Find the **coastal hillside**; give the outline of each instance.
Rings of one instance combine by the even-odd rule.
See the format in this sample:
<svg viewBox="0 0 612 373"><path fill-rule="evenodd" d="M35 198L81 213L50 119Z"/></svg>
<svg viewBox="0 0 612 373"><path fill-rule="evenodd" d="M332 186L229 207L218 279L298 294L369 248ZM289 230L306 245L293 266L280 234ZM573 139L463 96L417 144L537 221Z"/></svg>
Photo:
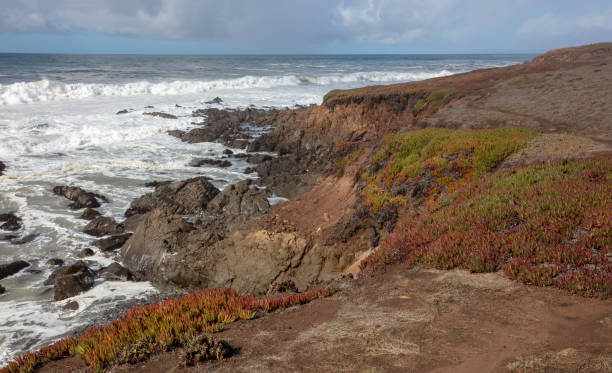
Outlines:
<svg viewBox="0 0 612 373"><path fill-rule="evenodd" d="M253 182L243 181L219 191L203 177L155 184L152 192L132 201L121 224L133 233L118 244L123 263L134 277L194 294L132 309L117 320L16 359L0 372L106 371L111 372L309 372L332 371L371 372L612 372L612 43L554 50L519 65L481 70L417 82L328 92L321 104L293 109L196 110L192 116L202 121L195 129L169 131L169 135L191 144L214 141L247 150L245 156L260 178ZM262 131L247 141L244 124ZM267 193L288 199L270 207Z"/></svg>

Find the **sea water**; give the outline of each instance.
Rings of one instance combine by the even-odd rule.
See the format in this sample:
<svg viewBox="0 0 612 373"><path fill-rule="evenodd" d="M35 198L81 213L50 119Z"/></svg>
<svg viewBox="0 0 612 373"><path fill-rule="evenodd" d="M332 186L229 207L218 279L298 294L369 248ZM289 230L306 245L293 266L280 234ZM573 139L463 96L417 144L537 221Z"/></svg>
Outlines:
<svg viewBox="0 0 612 373"><path fill-rule="evenodd" d="M15 212L24 222L17 235L35 237L30 243L18 244L0 240L0 265L21 259L31 263L30 267L0 282L7 290L0 298L0 367L19 353L51 342L75 329L97 322L102 314L136 298L144 299L159 291L150 282L121 282L97 280L92 289L71 299L54 302L52 289L42 284L54 268L45 263L49 258L60 258L69 263L77 260L76 253L90 246L93 238L81 232L87 222L78 218L81 212L68 209L69 201L52 193L54 185L73 185L106 196L110 202L102 205L100 212L121 222L125 210L133 199L153 190L144 184L156 180L177 180L206 175L220 189L241 180L258 176L243 173L249 165L243 159L233 159L230 168L190 167L189 162L196 157L221 158L226 147L216 143L188 144L166 134L168 130L193 128L197 118L190 117L193 110L205 108L290 107L319 103L329 90L427 79L483 68L504 66L522 62L532 57L528 55L336 55L258 56L184 56L0 54L0 160L8 166L4 176L0 176L0 213ZM96 254L85 259L94 270L121 260L114 254L103 254L96 250ZM178 120L142 115L149 111L158 111L176 115ZM63 307L73 300L79 304L78 310L68 310ZM219 104L206 104L216 96L224 100ZM116 115L126 108L130 113Z"/></svg>

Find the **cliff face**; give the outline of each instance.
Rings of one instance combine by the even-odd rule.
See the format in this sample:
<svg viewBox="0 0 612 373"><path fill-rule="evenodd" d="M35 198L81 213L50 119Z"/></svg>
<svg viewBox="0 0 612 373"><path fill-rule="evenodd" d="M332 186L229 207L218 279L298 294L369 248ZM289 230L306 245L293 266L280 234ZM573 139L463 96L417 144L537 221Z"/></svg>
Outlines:
<svg viewBox="0 0 612 373"><path fill-rule="evenodd" d="M342 274L359 272L356 264L393 231L397 222L405 216L417 213L422 205L464 179L463 168L454 155L423 161L423 176L404 184L380 170L392 170L387 162L394 157L380 153L392 140L387 135L429 127L448 128L492 129L510 126L525 127L548 135L521 139L522 151L515 154L504 164L506 168L537 161L592 156L607 152L612 141L612 106L608 100L612 95L612 43L549 52L521 65L481 70L425 81L330 92L321 105L293 110L249 114L250 121L275 127L273 131L263 135L249 144L249 151L278 152L278 158L258 160L256 170L261 176L260 183L280 195L292 200L274 206L266 216L251 219L245 224L224 227L225 231L204 224L169 232L170 247L143 240L134 248L134 239L129 242L133 250L124 250L127 263L141 263L143 258L151 258L147 248L157 247L166 254L156 254L151 267L139 268L145 277L162 282L169 281L186 287L231 286L240 291L265 292L270 282L293 280L301 291L315 281L333 279ZM171 217L148 218L149 226L141 226L139 230L155 229L156 220L170 221ZM442 162L459 167L435 170L429 162ZM473 146L464 150L467 162L472 162ZM481 139L470 138L464 141L489 141L485 133ZM252 279L254 269L265 275ZM263 270L260 262L270 263ZM510 153L503 153L500 162Z"/></svg>

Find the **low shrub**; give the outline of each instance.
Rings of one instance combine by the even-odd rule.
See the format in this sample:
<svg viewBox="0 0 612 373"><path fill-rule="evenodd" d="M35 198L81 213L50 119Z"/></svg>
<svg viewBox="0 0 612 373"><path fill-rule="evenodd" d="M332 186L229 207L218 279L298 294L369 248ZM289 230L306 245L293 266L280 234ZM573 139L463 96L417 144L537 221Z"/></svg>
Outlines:
<svg viewBox="0 0 612 373"><path fill-rule="evenodd" d="M412 188L414 194L423 194L435 199L441 191L449 193L469 181L478 179L494 168L508 156L523 146L525 142L537 134L533 131L521 128L509 127L489 130L453 130L438 128L431 128L386 136L380 151L372 158L369 169L362 176L366 182L365 191L366 201L375 212L389 203L405 203L407 199L405 193L407 188L396 188L402 184ZM403 194L393 191L399 189Z"/></svg>
<svg viewBox="0 0 612 373"><path fill-rule="evenodd" d="M607 157L594 160L577 160L528 166L502 173L490 174L454 191L452 199L441 198L420 216L401 222L391 236L380 245L379 249L360 264L367 274L371 274L376 268L389 263L404 261L413 265L421 264L443 269L464 268L474 272L493 272L501 269L509 277L525 283L540 286L554 286L587 296L611 297L612 293L612 158Z"/></svg>
<svg viewBox="0 0 612 373"><path fill-rule="evenodd" d="M210 289L181 297L130 309L124 316L102 327L92 327L77 339L68 337L41 349L37 353L29 352L17 357L5 367L0 369L0 373L29 373L46 361L75 355L81 358L97 372L102 372L112 364L133 363L144 360L154 353L169 350L193 342L193 336L213 333L222 329L224 324L240 319L252 319L257 311L270 312L277 309L307 303L314 299L331 295L333 291L328 289L286 296L258 298L248 295L239 296L233 289ZM219 357L227 356L217 343L210 346L210 352ZM198 357L195 352L193 358Z"/></svg>

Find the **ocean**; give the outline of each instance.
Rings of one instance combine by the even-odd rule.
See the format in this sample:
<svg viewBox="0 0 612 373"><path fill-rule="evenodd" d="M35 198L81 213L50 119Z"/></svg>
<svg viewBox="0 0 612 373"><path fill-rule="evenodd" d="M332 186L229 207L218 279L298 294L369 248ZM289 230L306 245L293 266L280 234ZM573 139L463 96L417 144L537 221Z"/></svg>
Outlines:
<svg viewBox="0 0 612 373"><path fill-rule="evenodd" d="M168 130L194 128L191 112L200 108L288 107L321 103L323 97L329 90L420 80L483 68L507 66L531 59L533 55L374 55L218 56L67 55L0 54L0 160L8 166L4 176L0 176L0 213L15 212L24 222L16 235L34 239L24 244L0 240L0 265L21 259L30 263L30 267L0 282L7 292L0 296L0 367L16 354L39 347L98 320L102 314L136 298L145 298L160 292L153 284L146 282L120 282L97 280L93 289L68 300L53 302L53 290L42 284L54 268L45 263L52 257L71 262L77 260L76 253L89 246L93 238L81 232L87 221L78 218L81 212L67 208L69 201L52 193L54 185L74 185L106 196L111 202L102 205L99 211L120 221L131 200L151 191L144 183L156 180L176 180L208 175L218 189L257 175L243 173L249 165L242 159L233 159L230 168L190 167L189 163L193 157L222 157L225 147L215 143L188 144L166 134ZM97 252L86 260L94 270L120 260L114 255ZM148 111L159 111L176 115L177 120L142 115ZM68 301L78 301L78 311L63 308ZM215 96L223 100L220 104L209 103ZM126 114L115 114L124 109L131 110Z"/></svg>

